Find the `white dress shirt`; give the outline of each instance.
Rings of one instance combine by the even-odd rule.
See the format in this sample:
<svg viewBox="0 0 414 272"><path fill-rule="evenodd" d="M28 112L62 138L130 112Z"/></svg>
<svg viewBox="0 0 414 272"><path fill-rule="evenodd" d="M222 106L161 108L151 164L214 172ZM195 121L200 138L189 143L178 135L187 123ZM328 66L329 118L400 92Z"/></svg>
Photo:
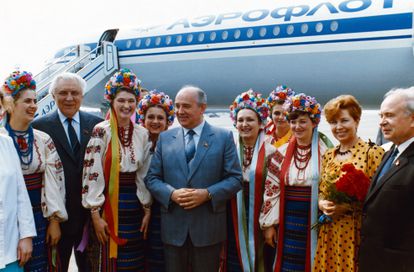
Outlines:
<svg viewBox="0 0 414 272"><path fill-rule="evenodd" d="M33 214L31 204L22 173L19 159L11 138L8 136L0 135L0 269L17 260L17 248L19 240L24 238L36 236L36 232Z"/></svg>
<svg viewBox="0 0 414 272"><path fill-rule="evenodd" d="M81 142L80 139L80 117L79 110L72 118L72 125L76 133L79 143ZM58 113L60 121L62 124L64 128L69 144L70 144L70 139L68 129L68 119L58 108Z"/></svg>

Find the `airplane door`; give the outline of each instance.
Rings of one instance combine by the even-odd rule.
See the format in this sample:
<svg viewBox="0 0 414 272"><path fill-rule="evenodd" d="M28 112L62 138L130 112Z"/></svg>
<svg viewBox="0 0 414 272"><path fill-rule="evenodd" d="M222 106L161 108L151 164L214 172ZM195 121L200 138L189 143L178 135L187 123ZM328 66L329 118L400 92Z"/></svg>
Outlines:
<svg viewBox="0 0 414 272"><path fill-rule="evenodd" d="M118 61L118 52L116 46L111 42L104 41L103 43L102 41L102 46L104 54L104 75L108 75L112 74L115 70L117 70L119 66Z"/></svg>

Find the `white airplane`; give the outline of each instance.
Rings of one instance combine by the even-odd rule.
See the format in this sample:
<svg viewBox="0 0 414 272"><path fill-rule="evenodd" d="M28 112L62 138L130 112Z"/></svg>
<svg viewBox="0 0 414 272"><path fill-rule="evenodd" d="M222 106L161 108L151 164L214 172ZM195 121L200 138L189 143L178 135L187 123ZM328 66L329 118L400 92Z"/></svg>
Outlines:
<svg viewBox="0 0 414 272"><path fill-rule="evenodd" d="M352 94L365 105L378 106L384 93L391 88L414 85L413 16L414 1L404 0L291 0L277 1L270 7L259 7L254 10L241 11L203 16L192 19L184 18L168 25L126 30L111 29L104 32L98 41L73 45L58 52L50 65L36 77L38 81L39 107L38 114L43 115L55 109L54 102L47 94L48 85L53 75L62 71L76 71L89 82L85 102L86 106L103 107L103 88L110 75L119 67L132 69L142 81L142 87L165 91L173 97L179 88L186 84L194 84L204 89L208 95L209 105L228 106L237 94L250 88L267 95L277 84L286 84L298 92L304 92L315 97L322 103L340 94Z"/></svg>

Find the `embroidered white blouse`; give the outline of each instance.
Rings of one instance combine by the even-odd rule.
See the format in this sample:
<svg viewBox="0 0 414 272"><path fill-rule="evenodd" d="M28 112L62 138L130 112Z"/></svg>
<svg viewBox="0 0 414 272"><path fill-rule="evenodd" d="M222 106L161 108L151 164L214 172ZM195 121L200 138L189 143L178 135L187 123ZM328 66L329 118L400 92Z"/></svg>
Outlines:
<svg viewBox="0 0 414 272"><path fill-rule="evenodd" d="M22 171L23 175L38 173L42 173L42 180L41 201L43 216L47 218L53 215L58 217L60 221L66 221L68 217L65 206L65 183L63 166L52 139L49 135L39 130L33 129L34 134L33 155L32 163L26 167L22 167ZM0 128L0 133L3 134L8 135L8 131L4 128Z"/></svg>
<svg viewBox="0 0 414 272"><path fill-rule="evenodd" d="M265 182L263 198L263 203L259 219L260 227L264 228L279 224L280 192L280 180L279 176L283 160L286 154L289 143L286 143L279 147L268 159L268 169L267 178ZM295 164L294 159L292 159L289 169L289 174L286 185L291 186L311 186L312 165L312 161L310 160L304 171L299 171ZM326 144L321 140L319 140L320 157L319 160L321 164L321 157L327 149Z"/></svg>
<svg viewBox="0 0 414 272"><path fill-rule="evenodd" d="M111 136L109 120L105 120L95 126L92 135L85 152L83 175L82 203L84 207L89 209L102 206L105 200L104 191L105 187L104 170L104 164L107 151L109 147ZM144 183L144 177L146 176L150 162L150 152L151 142L149 141L148 130L134 123L134 129L132 135L132 144L128 147L120 146L120 172L136 172L136 180L137 190L136 194L142 205L147 205L152 203L152 198Z"/></svg>
<svg viewBox="0 0 414 272"><path fill-rule="evenodd" d="M18 156L12 141L10 137L4 135L0 135L0 269L2 269L8 264L17 261L17 248L19 240L24 238L36 236L36 231L31 204L22 174Z"/></svg>

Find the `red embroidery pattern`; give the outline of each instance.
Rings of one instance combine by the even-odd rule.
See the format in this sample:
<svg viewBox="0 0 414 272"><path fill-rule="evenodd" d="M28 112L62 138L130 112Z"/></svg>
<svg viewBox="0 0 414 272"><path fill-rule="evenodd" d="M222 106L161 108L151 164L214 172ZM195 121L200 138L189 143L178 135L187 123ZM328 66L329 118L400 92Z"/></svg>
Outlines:
<svg viewBox="0 0 414 272"><path fill-rule="evenodd" d="M82 188L82 194L84 194L88 193L89 189L89 187L90 186L86 185Z"/></svg>
<svg viewBox="0 0 414 272"><path fill-rule="evenodd" d="M90 167L94 165L94 159L93 158L89 160L84 160L84 167Z"/></svg>
<svg viewBox="0 0 414 272"><path fill-rule="evenodd" d="M95 127L95 128L92 133L92 136L90 137L97 138L103 138L105 134L105 129L101 127Z"/></svg>
<svg viewBox="0 0 414 272"><path fill-rule="evenodd" d="M90 182L91 181L94 180L92 181L97 181L97 179L99 175L97 172L96 172L89 174L88 178Z"/></svg>

